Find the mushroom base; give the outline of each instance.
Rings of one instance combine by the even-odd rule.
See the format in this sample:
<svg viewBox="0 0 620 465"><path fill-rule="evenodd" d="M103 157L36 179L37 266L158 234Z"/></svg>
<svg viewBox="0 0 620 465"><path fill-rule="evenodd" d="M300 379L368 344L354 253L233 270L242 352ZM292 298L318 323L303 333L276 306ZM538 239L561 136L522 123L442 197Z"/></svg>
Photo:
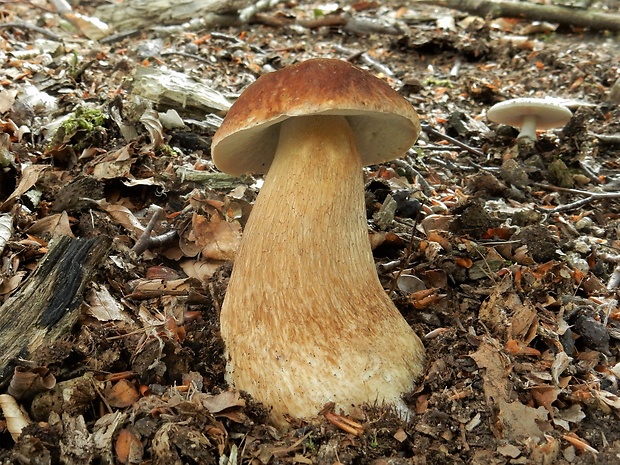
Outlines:
<svg viewBox="0 0 620 465"><path fill-rule="evenodd" d="M386 294L379 281L369 243L365 213L362 167L349 124L343 116L309 116L289 119L282 124L277 152L247 224L221 312L221 333L226 346L228 381L272 409L272 420L282 426L285 413L295 417L315 416L328 401L345 411L364 403L402 403L401 395L410 391L423 368L424 350L422 343Z"/></svg>

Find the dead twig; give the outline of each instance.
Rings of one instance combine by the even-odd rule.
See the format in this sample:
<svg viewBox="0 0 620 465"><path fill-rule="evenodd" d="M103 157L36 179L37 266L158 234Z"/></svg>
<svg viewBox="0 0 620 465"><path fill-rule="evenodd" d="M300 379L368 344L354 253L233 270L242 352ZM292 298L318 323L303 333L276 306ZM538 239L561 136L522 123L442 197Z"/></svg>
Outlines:
<svg viewBox="0 0 620 465"><path fill-rule="evenodd" d="M597 200L610 199L620 199L620 192L597 192L593 193L576 189L565 188L538 183L533 183L534 186L553 191L559 191L582 195L586 195L587 197L570 203L558 206L552 209L547 209L537 206L535 207L540 211L549 214L557 213L581 207Z"/></svg>
<svg viewBox="0 0 620 465"><path fill-rule="evenodd" d="M422 124L421 129L428 134L431 134L435 136L445 140L473 154L480 156L487 156L484 152L476 148L470 146L462 142L435 129L431 126L427 124Z"/></svg>
<svg viewBox="0 0 620 465"><path fill-rule="evenodd" d="M333 49L339 52L348 54L350 58L347 58L347 61L352 61L358 58L365 64L388 77L392 78L394 75L393 71L386 66L376 60L369 55L365 52L357 52L337 44L333 44Z"/></svg>
<svg viewBox="0 0 620 465"><path fill-rule="evenodd" d="M172 56L178 56L189 59L206 64L213 67L213 63L209 60L203 57L185 52L177 51L167 51L160 54L161 57Z"/></svg>
<svg viewBox="0 0 620 465"><path fill-rule="evenodd" d="M242 23L247 23L251 21L260 11L264 11L272 8L279 3L279 0L259 0L254 3L247 6L239 11L239 18Z"/></svg>
<svg viewBox="0 0 620 465"><path fill-rule="evenodd" d="M165 211L160 207L156 205L153 205L148 209L152 211L152 216L143 233L133 247L132 251L139 255L150 248L159 247L169 242L175 238L177 234L177 230L168 231L158 236L150 236L155 226L160 221Z"/></svg>
<svg viewBox="0 0 620 465"><path fill-rule="evenodd" d="M11 22L0 24L0 29L5 28L10 28L28 30L38 33L52 40L56 41L60 41L61 39L58 35L46 29L26 23L22 22Z"/></svg>
<svg viewBox="0 0 620 465"><path fill-rule="evenodd" d="M620 31L620 15L608 12L551 5L536 4L525 2L470 0L417 0L417 3L436 5L463 11L483 17L489 17L493 18L504 17L520 18L529 20L544 21L598 30Z"/></svg>
<svg viewBox="0 0 620 465"><path fill-rule="evenodd" d="M395 159L391 163L405 170L405 173L413 179L417 180L421 187L423 192L427 196L431 196L435 194L435 190L424 178L411 164L404 160L400 159Z"/></svg>

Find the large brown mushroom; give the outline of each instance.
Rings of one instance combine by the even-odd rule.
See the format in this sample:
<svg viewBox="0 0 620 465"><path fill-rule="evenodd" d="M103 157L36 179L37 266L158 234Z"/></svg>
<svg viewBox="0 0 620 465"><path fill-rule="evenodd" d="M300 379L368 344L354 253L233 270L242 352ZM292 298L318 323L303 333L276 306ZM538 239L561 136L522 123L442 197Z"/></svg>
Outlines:
<svg viewBox="0 0 620 465"><path fill-rule="evenodd" d="M423 368L424 350L422 343L389 298L378 279L369 242L365 211L363 166L387 161L403 155L419 136L420 122L413 107L386 83L344 61L315 58L260 77L235 102L213 139L212 153L215 164L220 170L236 175L249 172L268 172L244 231L243 238L221 311L221 331L227 353L227 380L271 408L273 422L283 425L285 413L297 418L316 415L325 403L332 402L346 412L355 404L385 402L403 406L401 395L410 391Z"/></svg>

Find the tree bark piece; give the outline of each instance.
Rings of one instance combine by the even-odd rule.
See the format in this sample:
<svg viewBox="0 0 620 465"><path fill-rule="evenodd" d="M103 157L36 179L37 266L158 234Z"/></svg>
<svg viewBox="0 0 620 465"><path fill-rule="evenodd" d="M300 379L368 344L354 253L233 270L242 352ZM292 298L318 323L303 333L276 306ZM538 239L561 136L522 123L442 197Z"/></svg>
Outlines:
<svg viewBox="0 0 620 465"><path fill-rule="evenodd" d="M108 239L101 237L93 239L72 239L66 235L51 242L48 253L42 258L37 267L21 289L7 300L0 308L0 387L9 381L15 358L28 356L44 344L51 342L68 333L78 317L84 289L92 274L107 254L110 244Z"/></svg>
<svg viewBox="0 0 620 465"><path fill-rule="evenodd" d="M510 17L549 22L588 28L594 30L620 31L620 15L602 11L590 10L551 5L543 5L524 2L514 2L479 0L419 0L419 3L437 5L471 13L485 18Z"/></svg>
<svg viewBox="0 0 620 465"><path fill-rule="evenodd" d="M218 23L218 17L225 23L227 18L233 17L238 19L238 10L246 7L252 2L247 0L130 0L122 3L106 3L96 9L95 16L109 25L117 32L148 27L178 24L197 18L203 19L208 23Z"/></svg>

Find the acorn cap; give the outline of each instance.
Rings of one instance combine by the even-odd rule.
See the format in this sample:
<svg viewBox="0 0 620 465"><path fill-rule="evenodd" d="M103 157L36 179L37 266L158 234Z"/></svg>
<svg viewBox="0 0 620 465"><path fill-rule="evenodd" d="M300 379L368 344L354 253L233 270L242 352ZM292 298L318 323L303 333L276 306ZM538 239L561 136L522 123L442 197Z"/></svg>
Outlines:
<svg viewBox="0 0 620 465"><path fill-rule="evenodd" d="M370 165L392 160L401 156L414 144L420 132L419 118L411 104L382 80L344 61L329 59L311 59L261 76L245 90L233 105L212 140L212 159L219 170L234 175L249 173L266 173L271 165L279 139L280 122L290 117L316 115L340 115L345 117L352 128L363 165Z"/></svg>

